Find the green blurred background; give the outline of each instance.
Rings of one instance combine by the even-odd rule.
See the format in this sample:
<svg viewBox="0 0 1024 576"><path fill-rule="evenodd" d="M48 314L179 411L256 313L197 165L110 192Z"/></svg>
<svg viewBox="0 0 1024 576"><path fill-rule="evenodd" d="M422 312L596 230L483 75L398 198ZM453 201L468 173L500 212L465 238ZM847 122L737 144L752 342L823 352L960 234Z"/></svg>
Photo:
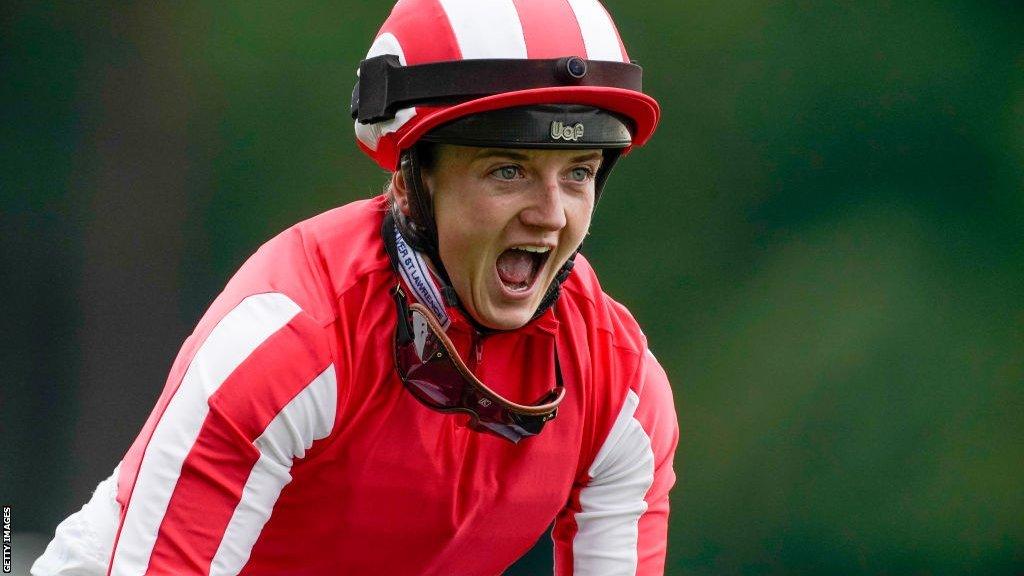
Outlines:
<svg viewBox="0 0 1024 576"><path fill-rule="evenodd" d="M601 275L605 289L635 312L673 383L681 426L668 557L668 574L1015 574L1024 568L1024 3L987 1L691 2L607 0L633 58L645 66L646 89L661 101L665 114L655 139L619 165L602 200L585 252ZM44 533L82 504L123 455L157 397L177 348L230 275L259 244L295 221L380 190L386 176L355 147L347 105L356 67L390 8L387 2L88 3L3 2L0 41L2 154L0 275L4 301L0 339L0 501L14 507L15 553L19 534ZM550 574L550 545L543 542L509 574Z"/></svg>

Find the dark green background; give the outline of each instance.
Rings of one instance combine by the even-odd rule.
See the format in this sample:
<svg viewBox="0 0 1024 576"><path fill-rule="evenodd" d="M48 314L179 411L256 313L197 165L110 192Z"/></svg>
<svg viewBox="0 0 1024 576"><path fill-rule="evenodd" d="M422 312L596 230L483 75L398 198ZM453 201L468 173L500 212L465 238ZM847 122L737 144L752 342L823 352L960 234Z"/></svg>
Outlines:
<svg viewBox="0 0 1024 576"><path fill-rule="evenodd" d="M634 311L673 382L681 426L668 558L668 574L1011 574L1024 572L1024 91L1024 4L992 1L746 2L607 1L633 58L645 66L646 87L664 106L663 122L651 143L619 164L600 205L586 250L607 291ZM355 69L390 6L383 2L259 3L3 3L0 41L2 159L0 273L3 303L0 349L0 500L15 507L17 530L47 532L82 503L122 456L154 403L177 348L232 272L263 241L299 219L380 190L386 175L357 151L346 111ZM551 571L543 550L515 573Z"/></svg>

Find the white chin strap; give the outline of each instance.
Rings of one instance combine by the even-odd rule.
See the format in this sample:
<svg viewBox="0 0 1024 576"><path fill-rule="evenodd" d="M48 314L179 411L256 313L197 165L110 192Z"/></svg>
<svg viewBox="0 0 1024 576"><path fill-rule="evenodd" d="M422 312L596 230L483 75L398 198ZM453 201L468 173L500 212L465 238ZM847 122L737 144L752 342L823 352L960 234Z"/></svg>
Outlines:
<svg viewBox="0 0 1024 576"><path fill-rule="evenodd" d="M441 293L438 288L432 273L422 255L408 245L397 226L394 226L394 232L400 275L413 292L417 300L429 308L444 329L449 328L450 320Z"/></svg>

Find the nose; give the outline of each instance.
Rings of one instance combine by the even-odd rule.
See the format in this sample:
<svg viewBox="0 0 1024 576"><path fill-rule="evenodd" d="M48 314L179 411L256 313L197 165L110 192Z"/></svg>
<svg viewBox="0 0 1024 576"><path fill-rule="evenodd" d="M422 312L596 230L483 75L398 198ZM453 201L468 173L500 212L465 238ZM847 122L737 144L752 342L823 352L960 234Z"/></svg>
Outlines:
<svg viewBox="0 0 1024 576"><path fill-rule="evenodd" d="M563 199L563 193L557 175L551 175L538 182L537 188L531 196L530 204L520 212L520 220L528 226L551 231L558 231L566 226L567 221Z"/></svg>

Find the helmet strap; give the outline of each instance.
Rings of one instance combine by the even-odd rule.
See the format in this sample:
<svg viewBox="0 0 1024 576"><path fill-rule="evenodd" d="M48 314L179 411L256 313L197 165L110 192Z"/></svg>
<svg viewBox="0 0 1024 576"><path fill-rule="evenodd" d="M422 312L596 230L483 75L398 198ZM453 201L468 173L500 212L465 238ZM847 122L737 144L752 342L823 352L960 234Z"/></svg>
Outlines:
<svg viewBox="0 0 1024 576"><path fill-rule="evenodd" d="M402 154L400 166L407 190L409 202L409 213L408 217L395 205L393 212L396 226L408 244L414 249L426 255L433 264L439 278L441 294L447 306L457 306L479 331L488 330L478 323L465 309L452 285L450 278L439 254L437 229L432 206L432 198L423 181L418 145L414 145Z"/></svg>
<svg viewBox="0 0 1024 576"><path fill-rule="evenodd" d="M601 197L603 189L612 169L618 160L622 155L622 149L604 149L602 163L595 176L595 208Z"/></svg>
<svg viewBox="0 0 1024 576"><path fill-rule="evenodd" d="M427 253L433 256L437 246L437 235L436 224L433 216L432 199L422 182L421 165L418 146L413 146L402 154L400 162L400 169L406 185L409 208L408 219L400 210L396 210L396 221L402 234L410 245L416 250Z"/></svg>

